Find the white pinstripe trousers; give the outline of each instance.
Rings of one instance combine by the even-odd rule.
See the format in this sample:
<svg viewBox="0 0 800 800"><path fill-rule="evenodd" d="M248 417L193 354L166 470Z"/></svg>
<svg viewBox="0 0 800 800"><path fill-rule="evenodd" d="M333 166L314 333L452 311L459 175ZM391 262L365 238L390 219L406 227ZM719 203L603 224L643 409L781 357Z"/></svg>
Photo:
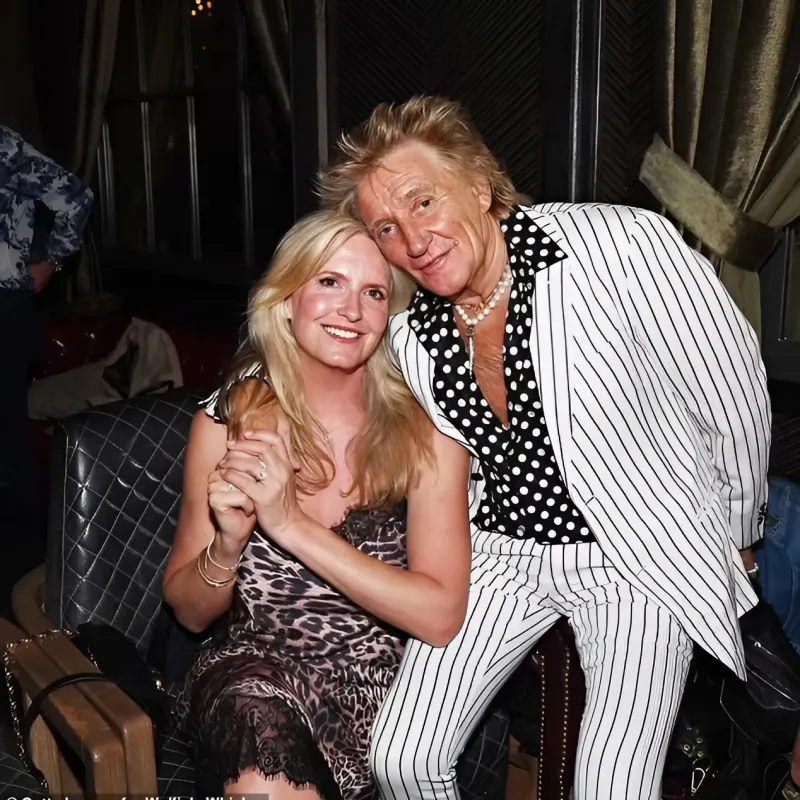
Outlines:
<svg viewBox="0 0 800 800"><path fill-rule="evenodd" d="M387 800L458 800L454 764L494 695L537 641L562 614L567 616L573 629L587 685L587 701L580 732L573 800L658 800L665 757L687 675L693 644L675 617L624 581L595 544L545 545L482 532L474 538L472 584L466 621L457 637L446 648L435 648L415 640L410 642L396 680L374 723L370 761L383 798Z"/></svg>

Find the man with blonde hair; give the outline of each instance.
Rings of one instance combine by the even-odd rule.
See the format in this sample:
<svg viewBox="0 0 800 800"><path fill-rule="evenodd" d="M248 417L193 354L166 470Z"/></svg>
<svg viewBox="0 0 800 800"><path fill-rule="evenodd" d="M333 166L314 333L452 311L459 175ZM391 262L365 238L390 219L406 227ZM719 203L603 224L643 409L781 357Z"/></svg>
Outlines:
<svg viewBox="0 0 800 800"><path fill-rule="evenodd" d="M644 210L600 204L521 205L513 185L455 102L424 96L398 106L379 106L358 132L341 137L341 160L325 174L321 188L324 203L360 217L390 263L408 273L420 286L407 310L392 319L390 348L409 385L439 429L460 442L473 455L469 492L473 537L471 596L467 619L456 639L444 649L410 641L398 678L373 728L372 764L384 798L457 798L453 767L465 742L499 688L542 635L561 615L569 618L588 686L574 781L574 800L658 799L665 757L695 643L743 678L745 669L738 618L758 602L746 570L754 566L749 548L761 536L770 430L770 409L757 339L704 258L687 246L664 217Z"/></svg>

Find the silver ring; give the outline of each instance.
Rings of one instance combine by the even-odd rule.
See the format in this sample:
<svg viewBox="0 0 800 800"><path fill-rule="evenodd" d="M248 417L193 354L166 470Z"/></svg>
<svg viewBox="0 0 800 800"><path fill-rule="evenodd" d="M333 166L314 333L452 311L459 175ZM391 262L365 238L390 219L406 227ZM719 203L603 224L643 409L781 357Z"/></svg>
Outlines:
<svg viewBox="0 0 800 800"><path fill-rule="evenodd" d="M226 491L229 492L236 491L236 487L230 483L228 483L227 486Z"/></svg>
<svg viewBox="0 0 800 800"><path fill-rule="evenodd" d="M267 471L266 466L263 462L259 462L261 466L261 470L260 470L258 478L258 482L263 482L267 475Z"/></svg>

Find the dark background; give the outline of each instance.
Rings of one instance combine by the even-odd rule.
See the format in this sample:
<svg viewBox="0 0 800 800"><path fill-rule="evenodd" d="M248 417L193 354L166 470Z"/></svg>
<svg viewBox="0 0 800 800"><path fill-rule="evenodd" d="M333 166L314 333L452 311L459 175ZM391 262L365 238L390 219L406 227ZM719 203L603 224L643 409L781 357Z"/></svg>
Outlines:
<svg viewBox="0 0 800 800"><path fill-rule="evenodd" d="M162 317L163 310L228 328L240 318L248 287L265 266L278 239L297 216L315 207L313 179L340 131L362 121L378 101L402 101L417 93L436 93L461 100L521 191L535 200L601 201L650 206L654 203L636 177L642 157L654 134L653 64L656 0L342 0L273 0L263 5L278 14L285 10L286 29L275 23L277 56L285 71L292 108L291 120L283 116L269 75L237 1L219 0L189 18L198 0L123 0L111 90L106 108L105 151L113 168L113 221L103 184L107 177L100 158L92 180L97 197L91 239L102 267L103 289L121 295L134 314ZM67 165L71 162L84 3L26 0L15 22L31 31L29 86L36 103L21 97L25 84L17 86L16 128L49 155ZM153 234L147 239L141 115L143 100L148 107ZM250 212L242 197L243 123L249 136ZM187 109L190 95L194 120L197 185L191 183ZM178 32L172 40L166 33L175 10L192 43ZM192 246L191 220L195 198L202 253ZM248 244L241 232L249 213L252 232ZM187 57L192 79L189 87L186 75ZM239 119L243 102L248 119Z"/></svg>

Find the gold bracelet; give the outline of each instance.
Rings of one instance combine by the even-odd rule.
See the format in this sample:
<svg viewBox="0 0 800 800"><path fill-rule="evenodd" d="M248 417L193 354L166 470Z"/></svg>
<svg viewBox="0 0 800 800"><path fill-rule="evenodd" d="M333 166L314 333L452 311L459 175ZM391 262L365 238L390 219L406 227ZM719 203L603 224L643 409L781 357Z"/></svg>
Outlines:
<svg viewBox="0 0 800 800"><path fill-rule="evenodd" d="M205 565L207 570L209 561L214 566L220 569L232 572L237 571L241 564L243 559L243 554L240 554L236 564L230 567L222 565L215 561L211 555L210 550L212 544L215 542L216 534L209 543L205 551L206 555L205 560Z"/></svg>
<svg viewBox="0 0 800 800"><path fill-rule="evenodd" d="M204 574L212 580L217 580L211 578L208 576L209 568L209 557L208 546L204 552L204 557L203 564ZM221 583L221 585L227 585L235 579L236 573L234 572L230 578L226 578ZM223 569L227 569L229 568L219 567Z"/></svg>
<svg viewBox="0 0 800 800"><path fill-rule="evenodd" d="M214 579L208 576L201 565L201 562L205 551L201 551L196 560L196 568L198 573L206 584L215 588L219 588L227 586L234 582L237 577L234 575L222 581Z"/></svg>

